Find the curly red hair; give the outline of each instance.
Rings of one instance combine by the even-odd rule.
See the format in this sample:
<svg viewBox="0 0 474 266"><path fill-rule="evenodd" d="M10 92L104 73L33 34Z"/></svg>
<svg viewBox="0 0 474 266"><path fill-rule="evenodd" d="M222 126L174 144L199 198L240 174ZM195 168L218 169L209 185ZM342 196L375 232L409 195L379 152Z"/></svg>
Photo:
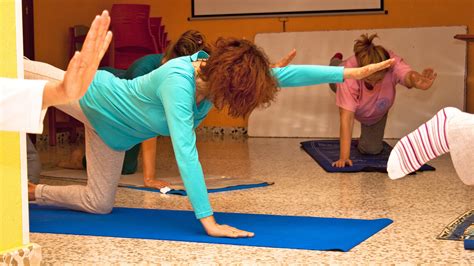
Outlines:
<svg viewBox="0 0 474 266"><path fill-rule="evenodd" d="M271 74L269 59L261 49L248 40L231 38L219 38L212 52L212 56L207 60L206 64L202 66L199 74L203 81L207 82L206 98L210 100L217 109L221 110L227 105L229 115L233 117L244 117L250 114L251 111L258 107L266 107L273 101L278 90L278 83Z"/></svg>

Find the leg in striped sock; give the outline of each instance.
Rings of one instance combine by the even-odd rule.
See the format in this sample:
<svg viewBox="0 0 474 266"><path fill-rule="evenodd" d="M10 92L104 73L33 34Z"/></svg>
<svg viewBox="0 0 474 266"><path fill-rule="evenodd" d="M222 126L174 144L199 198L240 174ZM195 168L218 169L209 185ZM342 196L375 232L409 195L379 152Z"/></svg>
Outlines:
<svg viewBox="0 0 474 266"><path fill-rule="evenodd" d="M473 166L474 160L474 114L459 112L449 122L447 126L447 136L450 147L450 152L452 161L457 174L464 184L474 186L474 181Z"/></svg>
<svg viewBox="0 0 474 266"><path fill-rule="evenodd" d="M446 131L448 121L455 115L461 111L452 107L447 107L438 112L432 119L422 125L417 129L400 140L395 146L390 155L387 165L387 169L390 179L397 179L405 176L410 173L414 172L427 162L449 151L449 146Z"/></svg>

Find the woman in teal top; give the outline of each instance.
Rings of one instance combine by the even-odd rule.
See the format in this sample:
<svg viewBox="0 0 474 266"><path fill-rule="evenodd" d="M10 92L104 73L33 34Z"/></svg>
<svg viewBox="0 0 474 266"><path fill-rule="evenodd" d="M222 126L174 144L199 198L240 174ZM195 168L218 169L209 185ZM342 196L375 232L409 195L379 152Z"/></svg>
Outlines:
<svg viewBox="0 0 474 266"><path fill-rule="evenodd" d="M211 58L204 52L171 60L161 67L148 74L132 80L120 79L105 71L99 71L85 96L79 101L80 107L73 103L69 110L62 109L85 122L86 130L86 149L88 160L88 182L86 186L73 186L63 187L40 185L30 187L30 196L40 204L60 206L95 213L109 213L113 207L114 197L120 174L116 166L122 163L124 151L141 142L159 135L171 137L173 147L180 174L196 216L201 222L208 235L219 237L251 237L253 233L217 223L214 219L208 196L203 174L196 147L196 138L194 130L205 117L213 105L219 110L228 105L229 113L233 117L246 116L255 108L268 105L274 98L279 87L293 87L342 82L346 78L363 78L377 71L389 67L393 60L388 60L378 64L357 68L303 65L291 65L286 67L270 69L266 55L250 41L237 39L218 39Z"/></svg>
<svg viewBox="0 0 474 266"><path fill-rule="evenodd" d="M107 71L122 79L126 79L130 80L147 74L158 68L167 61L174 58L187 55L191 55L201 50L210 52L210 48L206 41L205 37L201 32L194 30L188 30L182 34L174 44L168 47L165 54L151 54L140 58L133 62L127 70L118 69L110 67L104 67L100 69ZM138 158L141 144L138 144L126 151L122 168L122 175L132 174L136 172L138 165ZM60 167L75 169L82 169L87 167L85 152L83 147L78 147L78 149L74 150L71 156L68 160L59 163ZM169 183L154 179L154 172L149 169L143 169L148 174L144 176L144 184L149 187L160 188L169 185ZM156 158L143 158L148 162ZM150 152L145 151L144 155L150 157ZM145 163L144 168L148 165Z"/></svg>
<svg viewBox="0 0 474 266"><path fill-rule="evenodd" d="M211 47L207 44L205 36L201 32L194 30L188 30L182 34L172 46L169 46L164 55L160 54L153 54L145 56L137 60L126 70L122 70L111 68L101 68L123 79L133 79L149 73L156 69L169 60L180 56L191 55L201 50L210 53ZM169 183L155 178L156 146L156 138L152 138L137 145L126 151L122 168L122 175L132 174L136 172L138 165L138 157L141 146L143 150L143 168L144 182L145 186L159 189L170 185ZM86 160L83 147L74 151L70 161L60 164L61 167L77 169L86 168ZM294 58L296 51L294 50L278 62L272 65L272 67L280 67L288 65L290 61ZM82 162L77 162L78 158L82 158Z"/></svg>

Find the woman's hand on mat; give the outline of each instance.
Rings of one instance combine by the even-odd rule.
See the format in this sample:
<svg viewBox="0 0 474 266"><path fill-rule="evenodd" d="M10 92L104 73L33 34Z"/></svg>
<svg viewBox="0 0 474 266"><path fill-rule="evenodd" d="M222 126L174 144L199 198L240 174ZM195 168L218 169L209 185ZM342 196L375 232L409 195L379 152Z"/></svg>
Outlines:
<svg viewBox="0 0 474 266"><path fill-rule="evenodd" d="M145 187L153 188L156 189L160 189L166 187L170 187L171 185L170 183L165 181L159 180L152 178L144 178L144 183Z"/></svg>
<svg viewBox="0 0 474 266"><path fill-rule="evenodd" d="M349 166L353 166L352 160L348 159L339 159L339 160L332 163L332 166L338 168L342 168L346 166L346 165Z"/></svg>
<svg viewBox="0 0 474 266"><path fill-rule="evenodd" d="M294 58L296 55L296 49L294 48L284 57L280 59L277 63L271 64L270 67L274 68L278 68L287 66Z"/></svg>
<svg viewBox="0 0 474 266"><path fill-rule="evenodd" d="M394 64L395 60L396 59L389 59L379 63L371 64L367 65L363 67L353 68L344 68L344 79L359 79L357 80L363 79L378 71L383 70L390 67Z"/></svg>
<svg viewBox="0 0 474 266"><path fill-rule="evenodd" d="M200 220L206 232L209 236L218 237L240 238L247 237L253 237L254 233L238 229L234 227L227 225L223 225L219 224L215 221L214 216L210 216L200 219Z"/></svg>
<svg viewBox="0 0 474 266"><path fill-rule="evenodd" d="M108 29L110 22L110 17L107 11L103 11L101 15L96 16L87 34L81 51L75 53L73 57L70 61L62 81L58 83L50 82L46 83L43 99L43 108L53 105L57 105L80 99L85 94L97 71L99 64L107 49L112 39L112 34Z"/></svg>

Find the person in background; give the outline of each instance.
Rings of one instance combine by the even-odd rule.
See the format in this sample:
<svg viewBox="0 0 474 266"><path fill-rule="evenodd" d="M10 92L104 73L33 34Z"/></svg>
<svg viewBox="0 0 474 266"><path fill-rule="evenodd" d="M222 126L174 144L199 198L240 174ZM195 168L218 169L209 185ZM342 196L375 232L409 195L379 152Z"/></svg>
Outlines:
<svg viewBox="0 0 474 266"><path fill-rule="evenodd" d="M342 65L346 67L360 67L394 58L395 62L392 67L379 71L361 80L347 79L342 83L337 84L330 84L330 88L336 93L336 104L339 108L340 118L340 158L331 165L339 168L353 165L350 155L350 150L354 120L361 122L361 133L357 147L360 153L374 155L382 152L384 132L388 113L394 102L396 93L396 86L400 84L408 88L416 88L422 90L426 90L430 88L436 78L436 74L432 68L426 68L420 73L413 70L401 57L379 45L374 45L373 40L377 37L376 33L372 35L364 34L354 43L354 55L342 62L342 54L338 53L331 59L330 65Z"/></svg>

